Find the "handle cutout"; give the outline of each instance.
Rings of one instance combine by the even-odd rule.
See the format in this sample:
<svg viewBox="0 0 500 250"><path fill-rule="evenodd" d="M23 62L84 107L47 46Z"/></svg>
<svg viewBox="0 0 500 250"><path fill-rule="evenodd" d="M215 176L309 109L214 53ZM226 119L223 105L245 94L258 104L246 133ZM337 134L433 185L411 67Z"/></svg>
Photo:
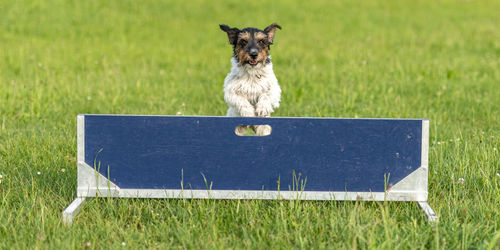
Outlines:
<svg viewBox="0 0 500 250"><path fill-rule="evenodd" d="M237 125L235 129L235 134L239 136L267 136L271 134L272 132L272 127L269 125Z"/></svg>

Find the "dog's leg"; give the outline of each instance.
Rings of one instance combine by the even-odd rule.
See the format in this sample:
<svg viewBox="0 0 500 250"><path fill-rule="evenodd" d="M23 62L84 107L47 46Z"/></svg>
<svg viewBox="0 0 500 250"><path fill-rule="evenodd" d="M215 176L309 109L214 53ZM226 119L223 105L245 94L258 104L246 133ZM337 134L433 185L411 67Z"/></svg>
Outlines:
<svg viewBox="0 0 500 250"><path fill-rule="evenodd" d="M276 83L271 85L270 91L268 92L269 102L271 105L273 109L275 109L279 107L279 105L281 97L281 90L280 86Z"/></svg>
<svg viewBox="0 0 500 250"><path fill-rule="evenodd" d="M255 115L261 117L270 117L270 114L274 111L273 108L273 104L270 102L272 101L269 95L265 94L261 96L260 97L255 107ZM252 127L252 128L258 136L266 136L271 134L272 130L271 126L267 125L257 125Z"/></svg>
<svg viewBox="0 0 500 250"><path fill-rule="evenodd" d="M266 95L262 95L259 99L255 106L255 116L262 117L270 117L270 114L274 111L271 103L268 96Z"/></svg>
<svg viewBox="0 0 500 250"><path fill-rule="evenodd" d="M240 116L236 109L230 106L227 111L226 116L231 117L238 117Z"/></svg>
<svg viewBox="0 0 500 250"><path fill-rule="evenodd" d="M253 125L252 128L257 136L266 136L271 134L272 130L271 126L267 125Z"/></svg>
<svg viewBox="0 0 500 250"><path fill-rule="evenodd" d="M246 132L249 126L245 125L241 125L243 126L237 126L235 129L235 133L240 136L245 135ZM233 117L241 117L239 113L238 113L236 109L230 106L227 112L226 116Z"/></svg>
<svg viewBox="0 0 500 250"><path fill-rule="evenodd" d="M241 126L237 126L235 130L235 132L236 134L241 136L245 135L246 131L247 131L248 127L247 125L243 125Z"/></svg>
<svg viewBox="0 0 500 250"><path fill-rule="evenodd" d="M255 109L253 105L248 101L248 99L240 95L236 94L235 90L231 89L225 89L225 93L224 98L229 107L234 110L235 113L237 113L237 116L247 117L251 117L255 116Z"/></svg>

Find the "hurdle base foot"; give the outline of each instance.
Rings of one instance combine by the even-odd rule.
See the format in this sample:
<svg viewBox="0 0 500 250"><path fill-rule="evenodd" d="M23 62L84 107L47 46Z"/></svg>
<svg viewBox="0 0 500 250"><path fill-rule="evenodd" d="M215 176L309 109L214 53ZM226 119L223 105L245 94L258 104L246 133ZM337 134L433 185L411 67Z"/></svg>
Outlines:
<svg viewBox="0 0 500 250"><path fill-rule="evenodd" d="M79 213L85 202L85 198L83 197L78 197L63 211L62 215L62 219L64 224L69 226L72 224L73 220Z"/></svg>
<svg viewBox="0 0 500 250"><path fill-rule="evenodd" d="M434 211L426 201L419 201L418 203L419 205L426 215L428 220L430 223L434 223L438 222L438 217Z"/></svg>

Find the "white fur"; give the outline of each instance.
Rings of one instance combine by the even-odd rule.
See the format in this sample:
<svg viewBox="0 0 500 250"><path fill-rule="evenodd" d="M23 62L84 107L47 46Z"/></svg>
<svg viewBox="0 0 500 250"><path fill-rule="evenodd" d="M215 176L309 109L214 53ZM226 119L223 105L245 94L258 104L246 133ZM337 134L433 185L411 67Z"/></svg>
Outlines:
<svg viewBox="0 0 500 250"><path fill-rule="evenodd" d="M263 117L269 117L276 107L278 109L281 96L281 90L277 80L274 74L271 61L265 65L261 63L253 67L248 64L241 66L234 57L231 60L232 67L224 81L224 98L229 107L227 112L227 116L235 116L252 117L256 116Z"/></svg>

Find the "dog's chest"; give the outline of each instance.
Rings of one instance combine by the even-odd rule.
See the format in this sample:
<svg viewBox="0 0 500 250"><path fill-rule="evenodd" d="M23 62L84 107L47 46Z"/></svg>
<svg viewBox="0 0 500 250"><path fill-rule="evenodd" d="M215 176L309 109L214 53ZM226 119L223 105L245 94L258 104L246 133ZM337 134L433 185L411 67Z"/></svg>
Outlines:
<svg viewBox="0 0 500 250"><path fill-rule="evenodd" d="M264 74L245 74L243 75L233 75L232 79L228 83L228 87L232 88L237 95L246 97L252 104L258 101L259 96L266 93L270 91L272 82L273 83L272 79Z"/></svg>

